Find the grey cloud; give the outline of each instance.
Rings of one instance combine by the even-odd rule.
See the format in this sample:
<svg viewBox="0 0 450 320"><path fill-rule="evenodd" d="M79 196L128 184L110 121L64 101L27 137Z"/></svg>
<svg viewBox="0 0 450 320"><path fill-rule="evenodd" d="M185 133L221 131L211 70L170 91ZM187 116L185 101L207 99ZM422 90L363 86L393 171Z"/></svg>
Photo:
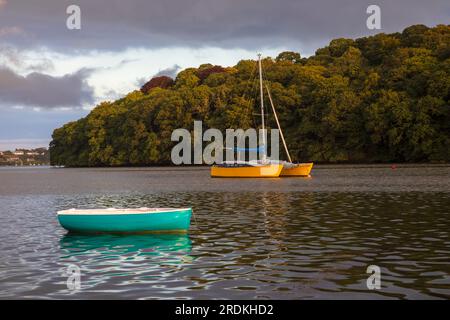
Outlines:
<svg viewBox="0 0 450 320"><path fill-rule="evenodd" d="M14 47L6 45L0 45L0 64L9 65L26 71L33 72L33 71L38 72L50 71L54 69L54 63L49 59L44 57L38 58L35 57L33 58L28 57L26 53Z"/></svg>
<svg viewBox="0 0 450 320"><path fill-rule="evenodd" d="M54 70L54 66L53 62L50 59L44 58L39 61L35 63L26 65L26 69L30 71L37 72L41 72Z"/></svg>
<svg viewBox="0 0 450 320"><path fill-rule="evenodd" d="M154 74L153 77L162 76L168 76L172 78L175 78L178 73L182 68L182 67L176 64L172 66L165 69L163 69ZM141 87L150 80L150 79L143 77L136 79L135 84L136 86Z"/></svg>
<svg viewBox="0 0 450 320"><path fill-rule="evenodd" d="M43 45L62 50L86 49L113 50L121 50L128 47L145 47L150 48L176 46L217 46L231 48L238 47L257 50L266 47L315 48L336 37L353 37L375 33L366 28L366 8L374 2L370 0L182 0L95 0L77 0L76 3L81 6L82 18L81 30L69 30L65 27L66 7L74 2L70 0L43 0L37 1L15 0L6 3L0 11L0 28L13 25L24 30L26 34L15 38L15 45ZM421 23L429 25L448 23L450 14L450 2L446 0L434 0L430 2L421 0L379 0L375 2L381 7L383 32L391 32L400 31L408 25Z"/></svg>
<svg viewBox="0 0 450 320"><path fill-rule="evenodd" d="M159 76L167 76L173 78L175 78L178 72L181 68L182 67L176 64L171 67L164 69L160 70L159 72L154 75L154 77Z"/></svg>
<svg viewBox="0 0 450 320"><path fill-rule="evenodd" d="M107 100L116 100L121 98L122 96L123 98L123 94L120 93L114 90L108 90L104 95L104 99Z"/></svg>
<svg viewBox="0 0 450 320"><path fill-rule="evenodd" d="M130 63L136 62L140 60L138 59L124 59L119 62L119 66L124 66Z"/></svg>
<svg viewBox="0 0 450 320"><path fill-rule="evenodd" d="M23 58L21 54L18 49L11 46L8 46L4 45L0 47L0 58L4 60L4 62L5 62L12 65L16 67L22 67L23 65Z"/></svg>
<svg viewBox="0 0 450 320"><path fill-rule="evenodd" d="M0 68L0 104L4 105L27 106L47 108L68 107L80 107L85 104L94 102L94 95L93 88L87 84L86 79L92 71L88 69L82 69L72 74L68 74L60 77L56 77L36 72L31 73L26 76L19 75L7 68Z"/></svg>
<svg viewBox="0 0 450 320"><path fill-rule="evenodd" d="M134 83L138 88L142 87L148 80L147 78L141 77L139 78L137 78Z"/></svg>
<svg viewBox="0 0 450 320"><path fill-rule="evenodd" d="M117 64L106 67L101 67L93 69L94 70L116 70L126 66L131 63L139 61L139 59L122 59L122 60L117 63Z"/></svg>

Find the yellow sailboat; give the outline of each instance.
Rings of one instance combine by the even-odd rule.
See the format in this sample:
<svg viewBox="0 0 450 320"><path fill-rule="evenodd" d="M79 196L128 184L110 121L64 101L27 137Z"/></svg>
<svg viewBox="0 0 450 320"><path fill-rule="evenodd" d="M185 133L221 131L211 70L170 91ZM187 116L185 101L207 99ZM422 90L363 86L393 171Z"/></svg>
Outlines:
<svg viewBox="0 0 450 320"><path fill-rule="evenodd" d="M278 119L268 86L266 84L266 88L272 108L280 133L285 150L289 160L289 162L285 161L271 160L266 158L265 147L266 143L264 133L262 136L262 160L254 161L240 161L224 162L220 164L213 165L211 168L211 176L214 177L259 178L273 178L281 176L309 176L312 169L313 163L292 163L290 155ZM261 56L259 53L258 58L260 91L262 130L264 131L265 127L264 108L264 101L263 96L264 94L262 72Z"/></svg>
<svg viewBox="0 0 450 320"><path fill-rule="evenodd" d="M287 163L283 164L283 168L280 174L281 177L286 176L284 177L294 176L298 176L309 177L313 166L313 163L293 163L285 162Z"/></svg>
<svg viewBox="0 0 450 320"><path fill-rule="evenodd" d="M279 177L283 169L283 165L281 164L268 163L266 164L255 162L243 162L237 162L229 163L225 162L222 164L215 165L211 167L211 176L214 177L254 178L274 178Z"/></svg>

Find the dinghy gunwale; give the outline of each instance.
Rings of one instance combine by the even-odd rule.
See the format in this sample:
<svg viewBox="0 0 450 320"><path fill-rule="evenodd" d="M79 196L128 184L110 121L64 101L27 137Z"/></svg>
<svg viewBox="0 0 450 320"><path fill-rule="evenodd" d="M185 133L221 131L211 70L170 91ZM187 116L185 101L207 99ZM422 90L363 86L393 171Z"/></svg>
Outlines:
<svg viewBox="0 0 450 320"><path fill-rule="evenodd" d="M192 208L185 207L187 208L112 208L90 209L69 209L57 211L57 215L117 215L124 215L147 214L166 213L170 213L191 210L192 212Z"/></svg>

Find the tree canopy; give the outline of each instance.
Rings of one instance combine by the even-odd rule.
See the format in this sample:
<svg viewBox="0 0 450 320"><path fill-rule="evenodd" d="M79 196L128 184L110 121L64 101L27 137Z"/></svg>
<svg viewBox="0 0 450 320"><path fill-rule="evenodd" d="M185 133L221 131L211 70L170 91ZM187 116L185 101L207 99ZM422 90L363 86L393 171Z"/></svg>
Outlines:
<svg viewBox="0 0 450 320"><path fill-rule="evenodd" d="M339 162L411 162L450 161L450 25L441 25L431 28L421 25L407 27L402 33L383 34L356 39L336 39L310 57L304 59L297 52L282 52L275 59L269 58L263 59L263 69L294 161ZM174 144L170 139L172 131L177 128L193 129L193 120L203 120L204 126L221 129L258 127L259 123L257 91L255 85L256 61L242 60L236 66L227 68L208 64L183 70L173 80L167 77L152 79L139 91L135 91L114 102L102 102L85 117L55 130L50 147L51 163L55 165L78 166L113 166L170 164L170 151ZM273 117L269 117L269 126L276 127Z"/></svg>

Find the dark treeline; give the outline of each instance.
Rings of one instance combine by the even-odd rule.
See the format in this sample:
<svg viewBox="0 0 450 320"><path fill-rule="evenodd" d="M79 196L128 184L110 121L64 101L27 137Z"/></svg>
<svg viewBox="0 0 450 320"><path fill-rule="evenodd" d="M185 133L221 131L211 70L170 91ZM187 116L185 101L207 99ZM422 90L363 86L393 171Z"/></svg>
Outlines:
<svg viewBox="0 0 450 320"><path fill-rule="evenodd" d="M314 56L303 58L296 52L283 52L274 59L268 58L263 61L264 70L294 161L339 162L429 162L450 160L450 25L442 25L432 28L415 24L401 33L383 34L357 39L335 39L326 47L317 50ZM225 68L208 64L182 70L174 80L167 77L154 78L141 88L116 101L101 103L86 117L55 130L50 147L52 164L71 166L113 166L170 164L170 151L174 144L170 139L172 131L177 128L193 129L193 120L203 120L205 128L246 128L259 126L256 61L243 60L233 67ZM268 116L269 126L275 127L274 118Z"/></svg>

